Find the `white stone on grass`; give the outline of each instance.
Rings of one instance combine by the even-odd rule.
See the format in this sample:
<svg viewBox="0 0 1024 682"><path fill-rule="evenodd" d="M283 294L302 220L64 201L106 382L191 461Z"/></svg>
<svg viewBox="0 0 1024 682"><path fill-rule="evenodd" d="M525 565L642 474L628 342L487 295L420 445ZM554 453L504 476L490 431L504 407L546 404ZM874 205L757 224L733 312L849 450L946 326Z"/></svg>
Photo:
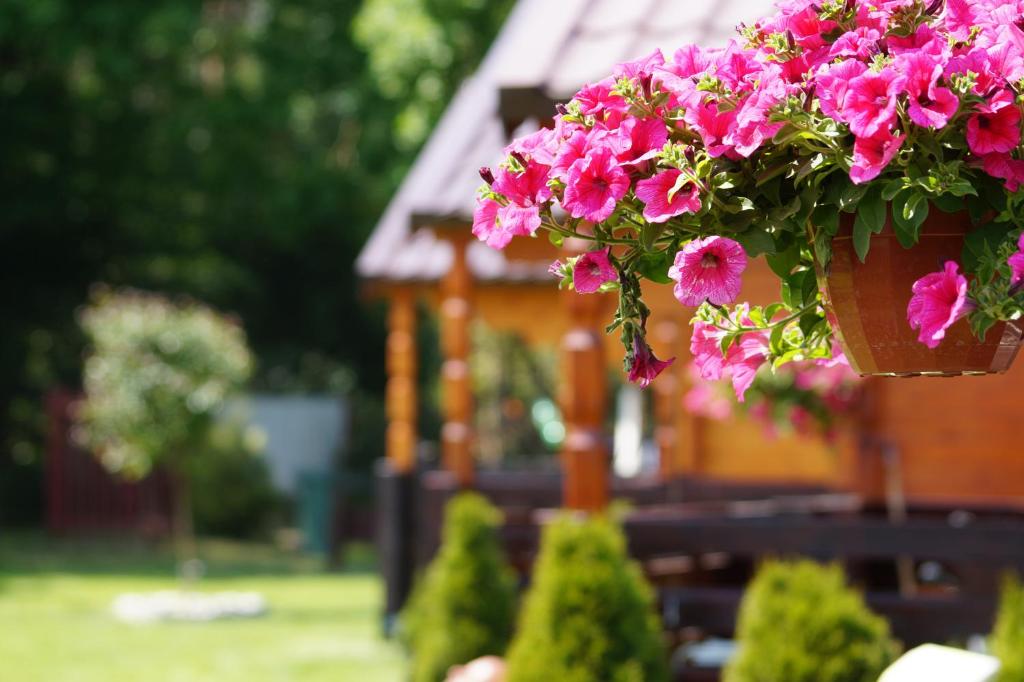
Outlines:
<svg viewBox="0 0 1024 682"><path fill-rule="evenodd" d="M226 592L208 593L174 590L167 590L150 593L125 593L115 598L111 608L115 617L124 622L136 624L170 621L203 622L229 618L250 618L263 615L267 610L266 600L261 594L250 592Z"/></svg>
<svg viewBox="0 0 1024 682"><path fill-rule="evenodd" d="M993 682L1001 664L995 657L942 646L927 644L909 651L887 669L879 679L879 682Z"/></svg>

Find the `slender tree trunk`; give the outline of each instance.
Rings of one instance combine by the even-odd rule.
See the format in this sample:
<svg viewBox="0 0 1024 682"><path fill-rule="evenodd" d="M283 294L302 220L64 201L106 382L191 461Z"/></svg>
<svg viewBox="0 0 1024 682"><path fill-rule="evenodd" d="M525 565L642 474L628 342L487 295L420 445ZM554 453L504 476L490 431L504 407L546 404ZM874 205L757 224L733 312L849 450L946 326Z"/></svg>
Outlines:
<svg viewBox="0 0 1024 682"><path fill-rule="evenodd" d="M190 566L197 557L197 548L194 530L191 495L191 484L185 466L175 470L173 476L173 538L178 574L186 585L193 583L195 570Z"/></svg>

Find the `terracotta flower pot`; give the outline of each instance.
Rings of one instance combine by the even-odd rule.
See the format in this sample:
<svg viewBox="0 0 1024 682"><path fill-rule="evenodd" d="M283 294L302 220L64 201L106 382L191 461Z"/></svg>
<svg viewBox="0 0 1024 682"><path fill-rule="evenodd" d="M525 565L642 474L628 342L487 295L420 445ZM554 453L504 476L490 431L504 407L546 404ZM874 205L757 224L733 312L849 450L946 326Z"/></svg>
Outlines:
<svg viewBox="0 0 1024 682"><path fill-rule="evenodd" d="M866 263L860 263L854 249L852 235L854 215L844 213L841 217L840 230L833 242L833 257L827 275L819 267L818 278L830 322L853 368L862 375L901 376L929 375L948 376L1005 372L1010 367L1021 343L1022 331L1018 325L999 323L989 330L984 343L975 337L966 319L959 320L947 330L945 340L932 350L917 340L917 332L910 327L906 313L914 282L926 274L941 270L947 260L960 261L965 237L972 227L967 212L948 214L933 208L921 229L920 242L911 249L903 249L888 222L880 234L872 236Z"/></svg>

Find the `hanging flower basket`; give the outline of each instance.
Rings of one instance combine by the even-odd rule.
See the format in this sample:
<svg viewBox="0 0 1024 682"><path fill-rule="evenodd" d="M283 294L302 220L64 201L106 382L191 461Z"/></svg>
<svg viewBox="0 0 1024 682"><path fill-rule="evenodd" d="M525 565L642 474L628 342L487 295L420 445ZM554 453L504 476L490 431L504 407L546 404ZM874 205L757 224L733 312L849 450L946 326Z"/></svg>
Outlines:
<svg viewBox="0 0 1024 682"><path fill-rule="evenodd" d="M912 376L919 375L950 376L1004 372L1011 366L1021 342L1022 334L1019 324L999 322L990 329L983 340L974 335L966 323L949 326L941 343L932 349L918 340L918 333L907 324L907 310L915 283L947 262L959 260L972 225L967 212L952 213L934 212L923 222L918 242L911 250L902 247L890 221L870 242L871 255L863 264L857 256L853 241L854 216L844 216L832 244L833 253L829 269L819 268L818 277L829 322L851 366L862 375Z"/></svg>
<svg viewBox="0 0 1024 682"><path fill-rule="evenodd" d="M618 293L619 307L608 329L620 332L629 378L645 386L672 362L654 357L645 339L649 310L641 298L641 279L671 286L681 305L693 311L691 350L701 378L730 380L740 400L764 364L775 369L790 362L849 363L860 373L890 375L954 375L1005 371L1016 356L1024 310L1024 157L1021 135L1024 70L1024 4L993 0L781 0L776 15L739 27L737 37L718 50L684 46L668 60L660 51L618 67L610 77L582 88L545 129L513 142L499 168L486 169L472 232L495 249L544 230L557 246L567 237L591 240L593 251L552 264L552 273L580 294ZM764 257L781 282L780 302L763 308L735 302L750 257Z"/></svg>

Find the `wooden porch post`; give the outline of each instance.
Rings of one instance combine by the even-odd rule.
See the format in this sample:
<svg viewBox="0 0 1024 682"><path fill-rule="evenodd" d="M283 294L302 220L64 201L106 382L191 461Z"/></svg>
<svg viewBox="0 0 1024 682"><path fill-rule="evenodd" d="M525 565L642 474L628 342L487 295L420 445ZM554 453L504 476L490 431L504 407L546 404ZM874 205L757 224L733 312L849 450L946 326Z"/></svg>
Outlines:
<svg viewBox="0 0 1024 682"><path fill-rule="evenodd" d="M451 268L442 282L440 311L441 347L444 359L442 366L442 408L444 421L441 434L443 468L454 475L460 487L468 487L473 484L475 476L473 452L473 405L470 366L469 367L472 280L467 260L467 248L471 236L468 230L452 230L443 235L453 247L453 260Z"/></svg>
<svg viewBox="0 0 1024 682"><path fill-rule="evenodd" d="M606 508L609 497L609 475L608 452L604 428L608 398L604 344L603 295L582 295L569 291L561 293L571 322L561 344L562 373L559 397L566 433L561 455L563 476L563 506L572 509L594 511Z"/></svg>
<svg viewBox="0 0 1024 682"><path fill-rule="evenodd" d="M410 288L395 289L391 297L388 320L389 332L387 339L386 356L387 381L386 390L386 411L388 422L386 437L386 457L393 471L400 473L411 473L416 464L417 422L417 384L416 314L415 295Z"/></svg>

